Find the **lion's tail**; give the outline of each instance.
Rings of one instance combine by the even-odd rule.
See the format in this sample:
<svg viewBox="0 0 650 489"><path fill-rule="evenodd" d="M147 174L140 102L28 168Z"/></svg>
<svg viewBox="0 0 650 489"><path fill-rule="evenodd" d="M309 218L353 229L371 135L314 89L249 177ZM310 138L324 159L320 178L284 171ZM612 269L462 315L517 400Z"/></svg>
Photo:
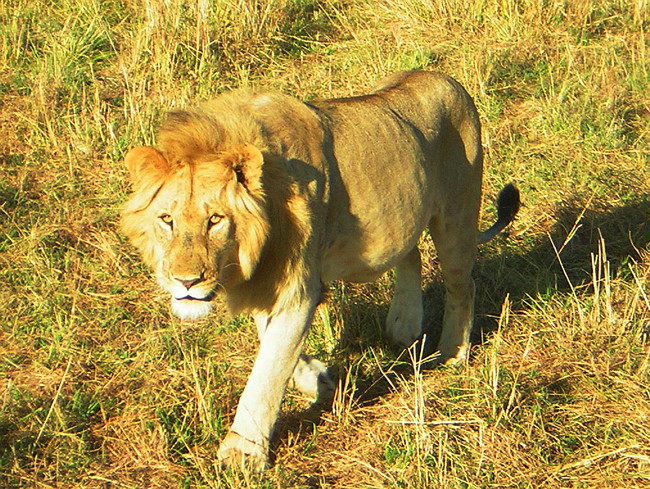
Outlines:
<svg viewBox="0 0 650 489"><path fill-rule="evenodd" d="M498 218L496 222L488 229L479 233L478 243L482 244L491 240L509 224L515 218L520 206L520 196L519 191L513 183L508 183L500 192L497 199L497 212Z"/></svg>

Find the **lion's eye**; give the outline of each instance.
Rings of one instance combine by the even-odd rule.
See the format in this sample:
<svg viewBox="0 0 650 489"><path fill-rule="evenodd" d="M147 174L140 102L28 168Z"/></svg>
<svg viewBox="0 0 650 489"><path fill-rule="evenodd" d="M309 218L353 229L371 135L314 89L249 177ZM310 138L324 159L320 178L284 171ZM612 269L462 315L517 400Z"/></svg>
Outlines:
<svg viewBox="0 0 650 489"><path fill-rule="evenodd" d="M171 228L173 227L173 219L171 215L167 214L163 214L159 216L159 219L167 226Z"/></svg>
<svg viewBox="0 0 650 489"><path fill-rule="evenodd" d="M223 222L224 218L224 216L219 214L215 214L211 215L208 221L208 229L210 229L218 225Z"/></svg>

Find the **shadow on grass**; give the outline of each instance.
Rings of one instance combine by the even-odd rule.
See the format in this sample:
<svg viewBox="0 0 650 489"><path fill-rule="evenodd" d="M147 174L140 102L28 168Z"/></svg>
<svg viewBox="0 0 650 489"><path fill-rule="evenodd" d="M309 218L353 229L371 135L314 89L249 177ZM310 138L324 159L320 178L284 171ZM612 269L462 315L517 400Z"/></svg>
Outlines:
<svg viewBox="0 0 650 489"><path fill-rule="evenodd" d="M592 283L592 257L597 256L601 237L605 244L606 256L610 264L612 275L626 279L631 275L627 263L640 260L640 250L647 249L650 244L650 195L644 195L620 207L607 209L595 206L586 209L584 200L577 198L559 205L555 213L555 223L547 234L539 234L529 241L526 236L520 237L521 243L515 243L506 233L496 238L495 244L481 246L473 275L476 283L475 322L471 340L473 345L480 345L496 331L504 300L508 295L514 310L525 309L530 298L582 289ZM444 293L444 287L438 271L423 291L424 311L423 330L429 340L424 355L433 355L441 333Z"/></svg>
<svg viewBox="0 0 650 489"><path fill-rule="evenodd" d="M547 234L536 236L534 241L523 254L514 246L509 246L497 255L484 251L484 256L479 258L475 267L474 276L477 283L476 318L472 340L474 344L478 344L496 330L504 298L509 294L513 309L525 309L529 298L582 289L592 283L592 257L597 256L601 237L605 243L606 255L613 275L626 279L631 275L627 263L640 260L639 251L647 248L650 243L650 195L644 195L623 206L611 209L594 207L585 209L585 203L578 199L561 204L557 209L555 223Z"/></svg>

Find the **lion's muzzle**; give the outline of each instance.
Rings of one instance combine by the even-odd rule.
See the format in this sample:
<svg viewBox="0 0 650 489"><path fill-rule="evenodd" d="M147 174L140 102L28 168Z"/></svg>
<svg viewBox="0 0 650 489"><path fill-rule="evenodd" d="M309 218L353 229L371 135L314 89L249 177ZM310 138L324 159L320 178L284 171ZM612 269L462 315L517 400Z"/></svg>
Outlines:
<svg viewBox="0 0 650 489"><path fill-rule="evenodd" d="M203 274L198 274L194 278L180 277L161 279L161 283L165 289L169 291L172 297L172 312L177 316L182 319L194 320L205 316L209 314L212 308L212 302L216 295L216 286L213 281L207 281Z"/></svg>

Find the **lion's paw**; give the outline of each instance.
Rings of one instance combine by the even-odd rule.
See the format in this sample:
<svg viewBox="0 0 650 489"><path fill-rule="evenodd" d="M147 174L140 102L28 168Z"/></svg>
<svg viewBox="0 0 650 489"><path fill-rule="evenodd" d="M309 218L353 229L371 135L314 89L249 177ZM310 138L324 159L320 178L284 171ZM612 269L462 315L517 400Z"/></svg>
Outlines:
<svg viewBox="0 0 650 489"><path fill-rule="evenodd" d="M297 389L305 395L321 402L327 402L333 398L334 392L336 387L329 375L326 366L316 358L302 354L290 380L289 386Z"/></svg>
<svg viewBox="0 0 650 489"><path fill-rule="evenodd" d="M438 347L439 353L434 362L436 364L449 366L462 365L468 362L471 345L467 340L458 345L449 345L441 343Z"/></svg>
<svg viewBox="0 0 650 489"><path fill-rule="evenodd" d="M268 449L266 445L256 443L245 438L234 432L230 431L226 436L222 442L217 453L218 458L222 467L240 470L247 470L255 472L261 472L266 468L268 459Z"/></svg>
<svg viewBox="0 0 650 489"><path fill-rule="evenodd" d="M386 330L392 341L401 346L405 347L409 346L420 337L422 330L422 307L418 302L406 301L399 297L395 297L391 305L386 321Z"/></svg>

